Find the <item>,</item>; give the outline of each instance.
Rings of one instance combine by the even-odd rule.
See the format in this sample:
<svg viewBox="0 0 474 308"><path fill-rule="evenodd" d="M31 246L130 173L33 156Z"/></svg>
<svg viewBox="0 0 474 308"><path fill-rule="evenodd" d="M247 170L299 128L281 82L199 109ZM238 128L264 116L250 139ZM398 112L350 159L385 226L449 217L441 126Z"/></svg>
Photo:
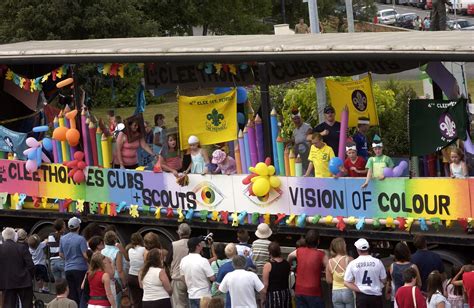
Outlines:
<svg viewBox="0 0 474 308"><path fill-rule="evenodd" d="M396 16L395 26L396 26L408 29L414 29L413 21L416 19L417 15L414 13L407 13L405 14L400 14Z"/></svg>
<svg viewBox="0 0 474 308"><path fill-rule="evenodd" d="M473 24L469 21L465 19L453 19L447 21L447 27L451 30L471 30L474 28L474 24Z"/></svg>
<svg viewBox="0 0 474 308"><path fill-rule="evenodd" d="M379 23L384 24L391 25L395 23L396 21L397 12L393 9L384 9L386 10L381 10L377 12L377 16L378 20Z"/></svg>

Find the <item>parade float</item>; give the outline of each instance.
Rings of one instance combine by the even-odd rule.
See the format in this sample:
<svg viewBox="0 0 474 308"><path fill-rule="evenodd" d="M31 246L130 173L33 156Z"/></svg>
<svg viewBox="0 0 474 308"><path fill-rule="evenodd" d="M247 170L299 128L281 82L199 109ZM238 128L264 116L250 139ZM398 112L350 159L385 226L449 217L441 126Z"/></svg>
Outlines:
<svg viewBox="0 0 474 308"><path fill-rule="evenodd" d="M276 112L264 98L259 113L248 107L246 92L239 87L260 82L263 98L266 85L303 77L339 74L348 75L370 71L389 73L402 71L415 65L408 61L382 65L378 62L362 61L350 63L301 61L299 69L289 62L275 62L266 79L260 75L268 69L255 62L202 62L185 66L150 63L144 65L146 84L150 87L202 84L217 88L210 95L193 97L179 96L180 136L190 136L185 126L192 122L194 130L199 126L212 137L199 135L202 145L226 142L229 154L236 160L238 175L188 174L185 186L171 173L142 170L112 169L113 138L89 110L77 103L60 111L51 123L36 126L23 136L25 142L12 144L10 156L0 160L0 214L6 224L13 222L24 227L21 218L36 232L49 227L52 218L78 216L85 222L114 223L125 236L133 231L154 230L163 234L170 240L176 237L169 231L185 221L198 229L221 229L226 237L238 227L253 229L261 222L271 225L282 237L303 234L307 228L318 228L324 236L366 237L372 240L390 242L410 238L413 232L425 232L433 242L448 247L452 245L473 246L474 240L469 233L473 226L474 198L474 179L428 178L407 177L408 163L405 159L381 180L373 179L365 189L360 188L366 179L341 177L327 178L303 177L304 172L299 155L284 145ZM40 91L42 81L62 73L70 66L62 65L46 75L27 78L6 67L3 77L26 91ZM123 63L106 63L99 66L116 75L123 74ZM64 73L57 81L57 87L70 86L75 82L71 74ZM341 123L347 127L356 116L339 109ZM448 144L456 138L452 136L442 141ZM184 150L187 138L180 138ZM340 143L345 144L345 135L341 134Z"/></svg>

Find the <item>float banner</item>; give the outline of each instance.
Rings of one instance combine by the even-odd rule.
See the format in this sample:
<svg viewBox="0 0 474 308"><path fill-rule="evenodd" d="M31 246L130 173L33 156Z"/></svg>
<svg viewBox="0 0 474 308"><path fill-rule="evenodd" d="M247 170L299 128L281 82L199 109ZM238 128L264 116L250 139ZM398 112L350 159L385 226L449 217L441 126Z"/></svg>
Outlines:
<svg viewBox="0 0 474 308"><path fill-rule="evenodd" d="M346 188L346 181L344 180L328 178L313 178L296 177L292 178L288 178L288 186L285 190L287 194L289 194L290 207L289 212L295 214L319 215L324 216L328 215L335 216L347 216L349 205L346 199L345 186Z"/></svg>
<svg viewBox="0 0 474 308"><path fill-rule="evenodd" d="M372 90L372 84L370 74L369 76L359 80L341 82L329 79L326 81L331 100L331 105L336 109L336 119L341 122L341 115L344 107L347 106L349 111L349 121L348 123L349 127L357 127L359 117L366 117L370 119L370 125L374 126L379 124L374 100Z"/></svg>
<svg viewBox="0 0 474 308"><path fill-rule="evenodd" d="M411 217L410 212L406 211L403 205L405 202L405 187L406 179L402 178L392 178L384 181L374 180L370 181L367 189L361 189L361 185L365 182L365 179L358 179L346 180L346 198L348 206L348 216L360 217L360 216L376 218L385 218L389 216L394 217Z"/></svg>
<svg viewBox="0 0 474 308"><path fill-rule="evenodd" d="M285 83L294 80L311 77L342 76L351 76L370 72L378 74L390 74L400 72L419 67L420 63L416 61L374 60L362 60L352 61L336 60L328 61L319 60L315 61L276 61L268 63L267 78L262 78L255 62L239 64L234 64L237 70L224 69L225 64L213 63L192 63L184 64L146 63L145 68L145 83L147 89L184 87L230 87L254 85L259 85L263 79L272 85Z"/></svg>
<svg viewBox="0 0 474 308"><path fill-rule="evenodd" d="M13 131L4 127L5 126L0 126L0 151L5 152L16 153L19 159L24 159L23 151L27 148L26 143L27 134Z"/></svg>
<svg viewBox="0 0 474 308"><path fill-rule="evenodd" d="M235 140L237 139L237 114L236 89L217 95L213 94L206 96L198 96L194 97L178 96L179 125L180 145L182 149L188 148L188 140L189 136L193 135L198 137L201 145L213 144Z"/></svg>
<svg viewBox="0 0 474 308"><path fill-rule="evenodd" d="M417 179L407 180L405 189L406 197L407 209L413 216L417 217L434 216L444 220L451 219L454 217L458 218L467 217L463 215L469 214L466 210L471 202L469 183L471 181L464 179L430 178L427 183L421 179ZM473 210L470 214L472 216ZM474 207L472 204L471 209Z"/></svg>
<svg viewBox="0 0 474 308"><path fill-rule="evenodd" d="M67 177L67 167L57 164L42 164L37 172L27 173L24 161L0 160L0 192L5 192L10 194L23 193L31 197L46 197L53 200L58 199L84 200L90 202L119 204L124 202L128 205L137 205L142 208L170 207L174 209L219 211L279 214L311 215L378 218L397 217L454 220L472 217L474 204L471 204L471 190L474 195L474 179L424 178L417 179L397 178L388 178L382 181L373 179L365 190L360 188L365 179L347 178L331 179L292 177L279 177L282 183L278 189L272 189L266 197L258 197L250 195L248 185L243 184L244 175L229 176L225 175L189 175L189 186L179 187L173 174L115 169L87 168L86 182L77 184Z"/></svg>
<svg viewBox="0 0 474 308"><path fill-rule="evenodd" d="M73 199L71 200L85 199L86 193L86 185L76 185L68 176L68 168L60 164L42 164L37 171L31 173L26 170L26 162L14 160L0 160L0 189L2 192L15 193L23 193L31 197L47 197L53 199Z"/></svg>
<svg viewBox="0 0 474 308"><path fill-rule="evenodd" d="M433 153L442 149L458 139L466 140L469 122L466 104L466 99L452 100L440 100L418 99L409 101L409 123L410 155L415 156L419 156Z"/></svg>

